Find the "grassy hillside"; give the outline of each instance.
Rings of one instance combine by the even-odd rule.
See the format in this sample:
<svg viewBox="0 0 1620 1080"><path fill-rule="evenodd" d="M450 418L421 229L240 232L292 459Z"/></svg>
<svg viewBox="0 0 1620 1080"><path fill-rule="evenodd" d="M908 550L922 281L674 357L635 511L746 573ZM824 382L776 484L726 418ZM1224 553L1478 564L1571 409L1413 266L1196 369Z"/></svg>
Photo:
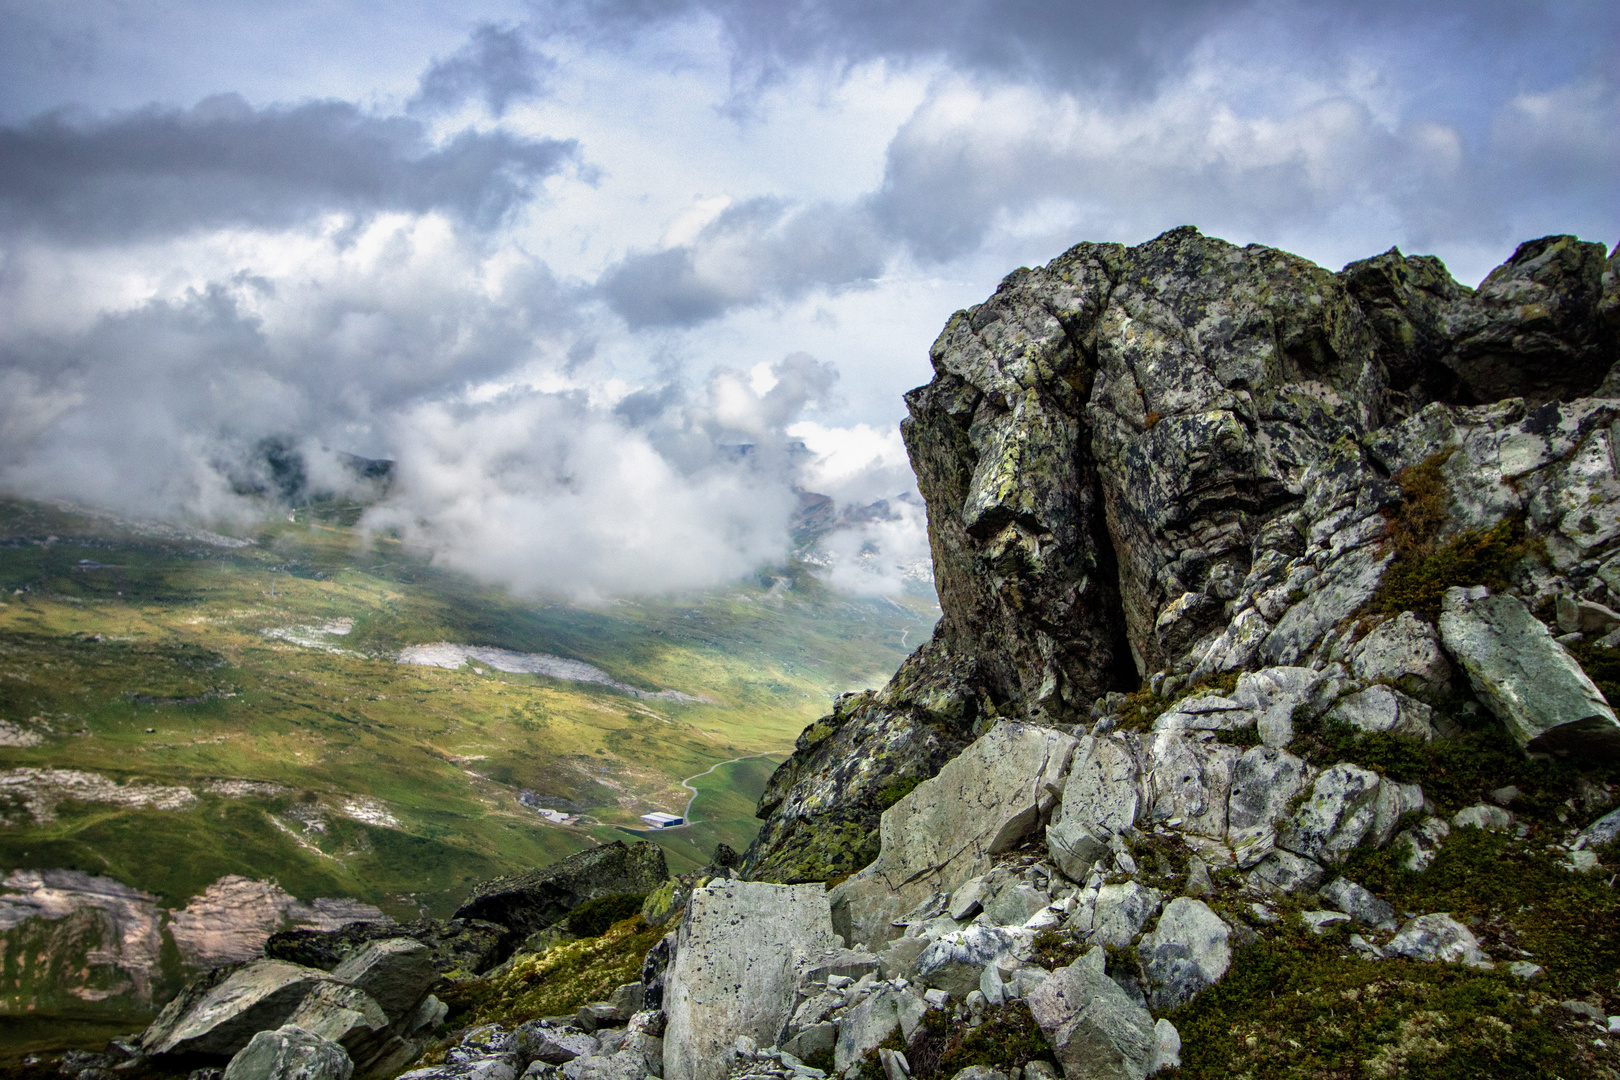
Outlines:
<svg viewBox="0 0 1620 1080"><path fill-rule="evenodd" d="M366 544L343 523L344 507L305 510L239 546L14 500L0 502L0 744L0 869L67 868L111 876L180 907L225 873L273 879L296 897L355 896L398 916L449 913L476 880L557 859L598 839L622 838L648 810L681 811L691 793L679 781L739 757L694 781L696 826L656 836L677 871L702 863L719 839L741 849L753 835L752 802L800 729L826 710L834 694L881 683L928 631L937 612L931 598L855 600L829 592L799 565L703 595L614 601L595 608L522 600L432 568L424 556L386 538ZM643 696L604 685L501 672L475 661L455 670L397 664L400 649L440 641L576 658L645 693L678 690L691 700ZM550 825L517 799L524 789L580 819L572 826ZM184 805L163 809L152 786L188 788ZM18 769L73 770L93 778L74 787L60 774L21 774Z"/></svg>

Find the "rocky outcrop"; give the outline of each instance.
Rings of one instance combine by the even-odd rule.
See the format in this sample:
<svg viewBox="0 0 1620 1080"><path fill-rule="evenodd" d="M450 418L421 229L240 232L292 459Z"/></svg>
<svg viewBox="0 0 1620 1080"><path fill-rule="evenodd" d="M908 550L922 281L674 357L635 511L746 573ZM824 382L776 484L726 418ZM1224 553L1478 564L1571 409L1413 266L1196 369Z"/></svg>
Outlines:
<svg viewBox="0 0 1620 1080"><path fill-rule="evenodd" d="M330 971L369 942L409 937L427 947L434 967L440 974L450 978L465 978L486 971L502 959L501 945L512 933L507 927L479 920L458 918L449 920L424 919L406 923L380 922L359 922L328 931L297 929L272 934L264 944L264 957Z"/></svg>
<svg viewBox="0 0 1620 1080"><path fill-rule="evenodd" d="M773 880L828 879L870 862L890 777L926 779L993 715L1067 726L1089 723L1098 698L1153 682L1154 691L1231 672L1302 670L1318 682L1327 663L1373 690L1341 706L1340 717L1362 730L1428 735L1429 703L1451 692L1452 671L1428 612L1400 612L1381 629L1363 626L1396 555L1390 522L1404 511L1400 470L1430 462L1443 488L1431 546L1512 520L1548 551L1544 570L1525 569L1511 585L1535 609L1562 592L1613 610L1620 606L1604 575L1620 543L1613 423L1620 418L1620 400L1595 397L1620 354L1614 329L1620 286L1601 245L1555 236L1524 244L1475 291L1455 283L1436 260L1392 251L1332 273L1284 251L1231 245L1183 227L1137 247L1082 243L1043 267L1014 272L988 301L953 316L931 350L934 380L909 394L905 439L926 503L942 616L934 637L882 691L841 700L834 714L809 728L759 804L765 824L745 860L745 874ZM1293 705L1265 710L1252 683L1246 707L1267 746L1287 746ZM1200 731L1235 724L1216 703L1167 722ZM1055 843L1086 858L1073 824L1060 829Z"/></svg>

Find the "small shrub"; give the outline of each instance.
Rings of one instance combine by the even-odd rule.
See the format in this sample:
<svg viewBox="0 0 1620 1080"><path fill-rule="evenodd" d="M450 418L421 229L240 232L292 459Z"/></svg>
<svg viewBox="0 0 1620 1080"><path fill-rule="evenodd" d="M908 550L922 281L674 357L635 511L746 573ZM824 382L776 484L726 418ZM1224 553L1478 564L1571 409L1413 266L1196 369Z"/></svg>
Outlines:
<svg viewBox="0 0 1620 1080"><path fill-rule="evenodd" d="M569 912L560 922L561 927L569 933L581 938L598 937L617 923L641 912L647 894L617 894L588 901Z"/></svg>

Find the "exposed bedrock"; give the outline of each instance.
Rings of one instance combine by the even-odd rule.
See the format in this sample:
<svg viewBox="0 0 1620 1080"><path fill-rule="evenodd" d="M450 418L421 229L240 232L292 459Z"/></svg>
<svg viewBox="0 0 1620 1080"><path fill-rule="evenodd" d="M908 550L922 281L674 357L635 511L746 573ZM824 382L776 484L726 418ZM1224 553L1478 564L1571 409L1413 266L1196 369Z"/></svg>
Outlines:
<svg viewBox="0 0 1620 1080"><path fill-rule="evenodd" d="M745 858L745 875L769 881L821 881L855 872L877 856L879 815L1000 718L1068 727L1088 722L1099 697L1152 683L1155 691L1233 672L1339 665L1393 686L1346 706L1355 723L1405 731L1428 723L1423 696L1459 685L1433 631L1434 612L1400 622L1363 647L1364 624L1396 553L1390 529L1404 498L1396 473L1428 461L1443 489L1434 544L1511 519L1547 551L1542 569L1522 571L1512 588L1534 611L1564 593L1572 620L1619 607L1620 563L1608 562L1620 539L1620 448L1612 445L1620 412L1620 262L1599 245L1560 235L1525 243L1475 290L1453 281L1439 260L1390 251L1333 273L1297 256L1261 246L1238 247L1182 227L1136 247L1081 243L1043 267L1014 271L985 303L953 315L931 349L934 379L908 394L904 438L925 499L942 618L933 636L882 690L841 698L833 714L809 727L759 803L764 826ZM1268 745L1286 737L1286 716L1265 717Z"/></svg>

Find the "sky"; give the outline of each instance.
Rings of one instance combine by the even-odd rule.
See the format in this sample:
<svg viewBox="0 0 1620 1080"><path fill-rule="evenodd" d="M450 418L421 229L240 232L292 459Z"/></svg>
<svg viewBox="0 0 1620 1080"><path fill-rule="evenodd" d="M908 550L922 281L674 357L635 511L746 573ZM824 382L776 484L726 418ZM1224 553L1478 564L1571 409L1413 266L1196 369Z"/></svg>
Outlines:
<svg viewBox="0 0 1620 1080"><path fill-rule="evenodd" d="M362 526L395 530L448 566L523 592L588 598L719 586L785 556L799 491L825 492L846 508L888 503L829 539L840 587L883 595L928 554L921 509L899 435L904 391L929 379L928 347L952 312L984 299L1011 269L1045 262L1080 240L1138 243L1184 223L1234 242L1281 246L1332 269L1392 247L1439 256L1471 286L1525 240L1557 232L1620 241L1620 6L1608 1L1361 2L873 0L253 0L0 0L0 490L239 530L280 512L273 462L297 457L314 488L365 494L342 454L394 460L395 481Z"/></svg>

